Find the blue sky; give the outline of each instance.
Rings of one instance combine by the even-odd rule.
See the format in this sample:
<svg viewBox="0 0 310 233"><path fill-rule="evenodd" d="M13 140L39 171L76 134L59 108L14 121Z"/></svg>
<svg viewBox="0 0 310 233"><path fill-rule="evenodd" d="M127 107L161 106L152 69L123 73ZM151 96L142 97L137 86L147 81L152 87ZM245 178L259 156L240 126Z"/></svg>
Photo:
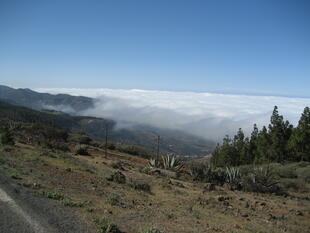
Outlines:
<svg viewBox="0 0 310 233"><path fill-rule="evenodd" d="M93 1L64 0L46 1L42 0L32 1L0 0L0 83L16 87L45 88L59 87L70 88L99 88L148 89L178 91L214 92L298 96L310 97L309 90L310 82L310 1L304 0L231 0L197 1L193 0L137 1L133 0Z"/></svg>

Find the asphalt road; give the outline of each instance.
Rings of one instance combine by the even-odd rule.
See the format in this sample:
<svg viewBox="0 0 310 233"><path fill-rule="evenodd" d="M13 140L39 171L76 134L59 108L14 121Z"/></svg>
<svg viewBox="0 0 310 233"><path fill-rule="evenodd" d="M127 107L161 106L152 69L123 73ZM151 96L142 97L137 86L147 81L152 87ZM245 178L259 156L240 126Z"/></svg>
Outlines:
<svg viewBox="0 0 310 233"><path fill-rule="evenodd" d="M0 171L0 233L88 233L95 232L88 226L76 217L73 210L68 207L64 207L55 201L34 195L32 190L28 190L13 183L11 179L5 177Z"/></svg>

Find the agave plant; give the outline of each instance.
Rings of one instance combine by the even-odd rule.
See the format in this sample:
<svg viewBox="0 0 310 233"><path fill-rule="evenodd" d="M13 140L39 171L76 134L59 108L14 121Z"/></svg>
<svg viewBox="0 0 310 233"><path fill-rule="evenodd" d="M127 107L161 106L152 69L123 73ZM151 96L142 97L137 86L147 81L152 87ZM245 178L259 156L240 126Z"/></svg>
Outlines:
<svg viewBox="0 0 310 233"><path fill-rule="evenodd" d="M156 168L160 167L160 161L156 158L151 158L148 163L150 167L156 167Z"/></svg>
<svg viewBox="0 0 310 233"><path fill-rule="evenodd" d="M180 169L183 165L183 163L175 156L167 154L168 155L162 156L162 160L163 168L166 169L170 169L175 170Z"/></svg>
<svg viewBox="0 0 310 233"><path fill-rule="evenodd" d="M239 168L233 167L226 167L226 182L230 184L235 184L239 183L241 177L240 170Z"/></svg>
<svg viewBox="0 0 310 233"><path fill-rule="evenodd" d="M242 188L241 187L241 176L240 169L235 167L226 167L226 182L231 186L229 187L233 190Z"/></svg>
<svg viewBox="0 0 310 233"><path fill-rule="evenodd" d="M277 184L279 183L277 179L275 177L272 168L269 166L265 167L258 167L254 168L252 172L244 179L244 185L246 190L251 191L267 193L271 193L275 192L276 193L281 191L279 186Z"/></svg>
<svg viewBox="0 0 310 233"><path fill-rule="evenodd" d="M254 168L252 175L252 180L254 183L258 183L266 187L270 187L278 183L275 179L275 177L272 168L269 166L265 167L267 168L262 167Z"/></svg>
<svg viewBox="0 0 310 233"><path fill-rule="evenodd" d="M203 163L202 163L195 162L190 165L190 173L193 178L193 180L198 181L205 181L209 173L210 175L211 170L211 166L209 164Z"/></svg>
<svg viewBox="0 0 310 233"><path fill-rule="evenodd" d="M225 181L226 175L225 170L224 170L221 168L217 168L208 163L203 163L195 162L191 164L189 169L190 171L191 176L192 176L194 181L199 181L211 183L219 185L223 185Z"/></svg>

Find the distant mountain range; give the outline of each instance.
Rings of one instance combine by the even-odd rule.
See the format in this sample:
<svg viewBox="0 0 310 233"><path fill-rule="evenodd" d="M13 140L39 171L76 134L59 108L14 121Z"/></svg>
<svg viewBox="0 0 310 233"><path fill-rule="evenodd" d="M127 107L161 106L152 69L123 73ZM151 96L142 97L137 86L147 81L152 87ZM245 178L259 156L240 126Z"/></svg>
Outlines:
<svg viewBox="0 0 310 233"><path fill-rule="evenodd" d="M83 111L90 108L94 107L94 99L88 97L80 96L72 96L65 94L61 94L53 95L46 93L40 93L33 91L29 89L16 89L1 85L0 86L0 100L13 104L22 106L38 110L45 109L49 109L66 110L66 112L71 112L71 113Z"/></svg>
<svg viewBox="0 0 310 233"><path fill-rule="evenodd" d="M155 151L157 136L161 135L161 142L160 147L162 153L172 153L181 155L196 156L203 156L211 153L215 145L214 141L209 141L178 130L163 129L144 125L134 125L129 128L119 129L115 128L116 123L114 120L85 116L77 116L76 114L90 108L94 107L95 99L81 96L72 96L65 94L52 95L45 93L40 93L27 89L15 89L5 86L0 86L0 117L4 117L25 122L37 122L54 125L55 126L68 129L72 131L79 131L84 132L98 139L103 139L105 135L105 129L107 125L109 129L109 139L118 143L142 146ZM68 113L65 113L57 110L62 110Z"/></svg>

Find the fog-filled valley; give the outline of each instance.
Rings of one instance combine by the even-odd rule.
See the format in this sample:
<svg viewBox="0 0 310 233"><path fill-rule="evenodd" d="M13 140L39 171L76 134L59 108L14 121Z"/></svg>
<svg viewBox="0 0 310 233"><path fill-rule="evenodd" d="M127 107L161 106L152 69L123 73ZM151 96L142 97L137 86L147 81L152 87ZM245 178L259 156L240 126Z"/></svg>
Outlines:
<svg viewBox="0 0 310 233"><path fill-rule="evenodd" d="M272 111L274 106L277 105L281 114L295 126L303 110L310 102L309 98L269 96L258 96L208 93L180 92L137 90L105 89L91 89L57 88L52 89L44 88L34 90L41 92L46 92L54 94L64 93L76 96L84 96L95 98L94 107L81 112L79 114L101 117L107 117L116 120L119 128L129 128L136 124L143 124L166 129L175 129L180 130L211 140L220 142L225 135L234 135L240 127L248 135L252 131L254 123L260 128L265 125L268 125ZM63 110L63 106L45 106L57 110Z"/></svg>

